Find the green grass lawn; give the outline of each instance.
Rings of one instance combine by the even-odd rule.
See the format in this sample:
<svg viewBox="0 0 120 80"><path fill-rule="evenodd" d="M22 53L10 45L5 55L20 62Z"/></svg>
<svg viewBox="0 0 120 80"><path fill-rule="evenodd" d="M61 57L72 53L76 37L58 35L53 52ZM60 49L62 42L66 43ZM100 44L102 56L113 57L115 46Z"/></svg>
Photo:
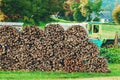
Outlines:
<svg viewBox="0 0 120 80"><path fill-rule="evenodd" d="M51 23L57 22L70 23L74 21L69 21L62 19L55 18L51 18L50 20L45 22L41 21L39 22L38 26L43 29L44 29L46 24ZM35 25L35 23L24 23L23 28L24 26Z"/></svg>
<svg viewBox="0 0 120 80"><path fill-rule="evenodd" d="M102 27L102 36L100 36L104 39L107 39L105 38L110 39L114 39L114 38L117 31L120 35L120 25L113 25L105 24L107 25L103 24Z"/></svg>
<svg viewBox="0 0 120 80"><path fill-rule="evenodd" d="M72 21L63 20L63 19L54 18L50 21L46 22L40 22L39 26L43 29L44 29L45 25L48 23L60 22L67 23L72 23Z"/></svg>
<svg viewBox="0 0 120 80"><path fill-rule="evenodd" d="M77 78L87 78L102 77L109 77L116 76L120 76L120 64L109 64L109 67L111 71L111 73L84 73L76 72L78 73L73 73L59 72L61 71L55 72L46 72L32 71L11 71L13 72L7 71L0 71L0 80L49 80L58 79L62 79Z"/></svg>

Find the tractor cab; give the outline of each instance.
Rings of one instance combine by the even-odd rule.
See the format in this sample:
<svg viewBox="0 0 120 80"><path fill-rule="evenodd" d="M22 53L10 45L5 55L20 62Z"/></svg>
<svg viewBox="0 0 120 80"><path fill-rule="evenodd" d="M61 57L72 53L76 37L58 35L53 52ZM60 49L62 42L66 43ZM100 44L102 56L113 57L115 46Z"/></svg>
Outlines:
<svg viewBox="0 0 120 80"><path fill-rule="evenodd" d="M101 47L102 43L101 37L102 33L102 23L98 22L88 22L88 23L87 27L89 36L89 40L94 43L99 47Z"/></svg>
<svg viewBox="0 0 120 80"><path fill-rule="evenodd" d="M102 23L98 22L89 22L87 28L89 33L89 37L92 38L97 39L101 39L102 29Z"/></svg>

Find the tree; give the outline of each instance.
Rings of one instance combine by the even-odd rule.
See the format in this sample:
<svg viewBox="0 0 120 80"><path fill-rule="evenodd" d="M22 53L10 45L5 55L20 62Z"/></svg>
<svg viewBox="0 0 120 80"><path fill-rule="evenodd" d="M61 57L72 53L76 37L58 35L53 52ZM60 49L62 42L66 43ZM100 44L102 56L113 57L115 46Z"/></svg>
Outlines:
<svg viewBox="0 0 120 80"><path fill-rule="evenodd" d="M99 15L99 13L102 9L101 8L102 4L102 0L94 0L93 2L89 2L89 6L91 6L91 10L97 15Z"/></svg>
<svg viewBox="0 0 120 80"><path fill-rule="evenodd" d="M30 4L29 0L2 0L0 7L0 8L4 14L8 17L7 20L13 21L17 21L19 18L19 20L24 18L24 16L28 16L29 12L30 13L29 9L30 11L29 6L30 8Z"/></svg>
<svg viewBox="0 0 120 80"><path fill-rule="evenodd" d="M81 10L82 15L85 17L87 17L87 20L90 21L91 19L91 14L94 13L98 16L100 11L103 9L101 9L102 1L103 0L80 0L80 6L79 6Z"/></svg>
<svg viewBox="0 0 120 80"><path fill-rule="evenodd" d="M33 19L38 25L39 21L45 21L49 19L50 18L50 14L51 15L63 9L62 8L61 6L63 5L63 4L65 0L2 0L0 8L1 8L2 12L4 12L5 16L6 14L8 18L5 20L16 21L21 20L30 21L28 20Z"/></svg>
<svg viewBox="0 0 120 80"><path fill-rule="evenodd" d="M85 21L86 18L83 16L82 15L79 8L77 8L74 13L73 16L73 17L75 21L79 21L80 22Z"/></svg>
<svg viewBox="0 0 120 80"><path fill-rule="evenodd" d="M80 0L80 6L79 7L83 16L86 17L89 10L90 9L88 4L89 0Z"/></svg>
<svg viewBox="0 0 120 80"><path fill-rule="evenodd" d="M74 11L78 8L79 8L79 5L81 5L77 2L73 1L70 6L70 8L73 12Z"/></svg>
<svg viewBox="0 0 120 80"><path fill-rule="evenodd" d="M120 24L120 5L118 6L113 10L112 14L113 20L114 20L116 24Z"/></svg>
<svg viewBox="0 0 120 80"><path fill-rule="evenodd" d="M71 10L71 6L74 1L75 0L67 0L66 2L65 0L63 7L65 11L65 16L67 20L71 20L72 22L73 18L73 11Z"/></svg>
<svg viewBox="0 0 120 80"><path fill-rule="evenodd" d="M73 17L75 21L79 21L80 22L85 21L86 17L84 17L81 13L79 6L79 3L75 1L74 1L71 6L71 10L74 11L73 16Z"/></svg>
<svg viewBox="0 0 120 80"><path fill-rule="evenodd" d="M54 14L55 14L63 10L63 7L60 6L63 6L64 1L67 1L65 0L32 0L32 3L35 3L31 5L33 5L34 10L33 15L34 16L32 16L35 21L36 22L43 21L47 21L53 13ZM37 7L34 7L35 6Z"/></svg>
<svg viewBox="0 0 120 80"><path fill-rule="evenodd" d="M72 20L79 21L84 21L82 18L83 16L80 11L79 4L80 6L80 0L68 0L64 3L65 15L67 20L69 20L74 21Z"/></svg>

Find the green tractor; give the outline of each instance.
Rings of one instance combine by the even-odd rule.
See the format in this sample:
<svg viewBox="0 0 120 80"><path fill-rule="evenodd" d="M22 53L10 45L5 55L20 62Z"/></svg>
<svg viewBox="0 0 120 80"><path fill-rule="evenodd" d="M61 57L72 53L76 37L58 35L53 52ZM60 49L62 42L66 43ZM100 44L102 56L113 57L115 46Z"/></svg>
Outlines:
<svg viewBox="0 0 120 80"><path fill-rule="evenodd" d="M120 45L120 41L119 36L120 38L119 33L120 35L119 31L120 33L120 26L118 25L107 24L99 22L89 22L87 26L87 29L89 33L90 41L91 41L97 45L99 47L107 47L107 48L115 46L119 46Z"/></svg>

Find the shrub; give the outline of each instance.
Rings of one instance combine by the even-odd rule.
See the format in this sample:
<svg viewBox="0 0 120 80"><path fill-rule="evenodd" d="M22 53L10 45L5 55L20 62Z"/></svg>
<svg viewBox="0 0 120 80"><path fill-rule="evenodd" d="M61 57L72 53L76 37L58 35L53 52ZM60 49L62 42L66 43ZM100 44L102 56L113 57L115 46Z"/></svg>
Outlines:
<svg viewBox="0 0 120 80"><path fill-rule="evenodd" d="M107 48L103 48L100 50L100 52L101 50L100 55L105 57L108 61L110 63L120 63L120 49L118 48L109 48L105 49Z"/></svg>

